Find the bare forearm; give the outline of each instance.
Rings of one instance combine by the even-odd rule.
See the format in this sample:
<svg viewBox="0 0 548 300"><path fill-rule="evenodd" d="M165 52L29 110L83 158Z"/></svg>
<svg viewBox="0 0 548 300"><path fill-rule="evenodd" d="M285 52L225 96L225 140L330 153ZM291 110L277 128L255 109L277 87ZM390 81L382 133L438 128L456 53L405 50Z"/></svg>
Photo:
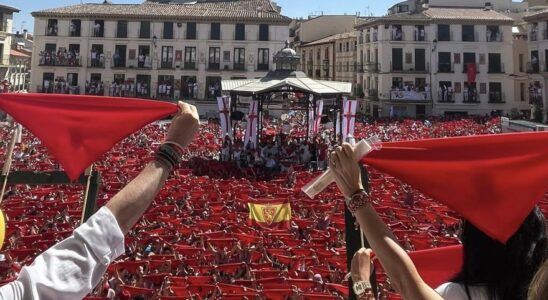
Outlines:
<svg viewBox="0 0 548 300"><path fill-rule="evenodd" d="M154 161L147 165L141 173L117 194L106 204L116 218L123 233L126 234L135 224L148 208L167 178L169 173L168 167L161 163Z"/></svg>
<svg viewBox="0 0 548 300"><path fill-rule="evenodd" d="M356 211L355 215L372 248L379 259L394 286L404 297L404 299L437 299L437 294L424 283L409 256L401 246L397 242L394 236L379 216L371 205L367 204Z"/></svg>

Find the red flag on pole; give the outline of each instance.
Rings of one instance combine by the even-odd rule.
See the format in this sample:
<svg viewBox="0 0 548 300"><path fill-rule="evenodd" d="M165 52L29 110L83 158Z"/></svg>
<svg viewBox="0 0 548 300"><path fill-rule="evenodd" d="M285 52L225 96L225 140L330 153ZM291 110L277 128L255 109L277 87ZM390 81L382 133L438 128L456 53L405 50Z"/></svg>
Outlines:
<svg viewBox="0 0 548 300"><path fill-rule="evenodd" d="M18 122L39 138L42 142L61 164L71 180L76 180L85 169L114 146L118 142L147 124L177 112L177 105L163 102L122 98L89 96L49 94L8 94L0 94L0 109L8 113Z"/></svg>
<svg viewBox="0 0 548 300"><path fill-rule="evenodd" d="M548 190L548 132L537 132L465 137L386 143L380 151L373 151L361 161L406 182L427 195L443 203L460 213L473 224L494 239L504 243L513 235L536 204Z"/></svg>

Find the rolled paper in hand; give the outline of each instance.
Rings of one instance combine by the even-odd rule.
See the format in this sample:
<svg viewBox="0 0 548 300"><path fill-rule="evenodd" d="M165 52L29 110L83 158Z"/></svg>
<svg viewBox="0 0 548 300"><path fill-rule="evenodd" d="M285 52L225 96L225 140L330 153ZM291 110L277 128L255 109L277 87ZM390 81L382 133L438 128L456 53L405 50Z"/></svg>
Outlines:
<svg viewBox="0 0 548 300"><path fill-rule="evenodd" d="M327 170L321 175L304 186L302 190L305 194L311 198L313 198L322 191L333 182L335 181L335 174L331 170ZM379 150L383 147L379 138L375 136L372 137L361 141L355 144L355 158L357 163L365 156L370 152L374 150Z"/></svg>

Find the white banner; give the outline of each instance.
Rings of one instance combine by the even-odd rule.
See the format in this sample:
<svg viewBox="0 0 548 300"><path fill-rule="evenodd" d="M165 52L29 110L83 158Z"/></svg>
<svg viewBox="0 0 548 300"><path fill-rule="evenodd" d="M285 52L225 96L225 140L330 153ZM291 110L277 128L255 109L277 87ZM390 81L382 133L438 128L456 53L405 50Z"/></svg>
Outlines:
<svg viewBox="0 0 548 300"><path fill-rule="evenodd" d="M232 138L232 132L230 116L230 112L231 98L227 96L223 97L217 97L218 106L220 115L221 137L222 138L224 139L227 134Z"/></svg>
<svg viewBox="0 0 548 300"><path fill-rule="evenodd" d="M316 102L316 108L314 124L313 131L314 134L318 134L320 130L321 120L323 112L323 100L320 100Z"/></svg>
<svg viewBox="0 0 548 300"><path fill-rule="evenodd" d="M342 127L343 141L345 141L348 135L354 135L355 120L357 107L357 101L355 100L348 100L345 98L343 102L343 118Z"/></svg>
<svg viewBox="0 0 548 300"><path fill-rule="evenodd" d="M255 143L256 143L257 132L258 106L258 101L256 100L252 100L251 102L250 100L250 105L249 112L247 118L247 126L245 134L244 143L244 144L246 148L248 144L251 140L251 143L254 149L256 147Z"/></svg>

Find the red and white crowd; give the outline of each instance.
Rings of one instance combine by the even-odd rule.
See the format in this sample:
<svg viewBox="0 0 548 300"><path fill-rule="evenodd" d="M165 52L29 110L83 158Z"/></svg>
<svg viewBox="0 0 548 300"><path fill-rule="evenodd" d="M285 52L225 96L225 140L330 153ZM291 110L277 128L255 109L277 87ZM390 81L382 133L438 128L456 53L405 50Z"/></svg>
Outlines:
<svg viewBox="0 0 548 300"><path fill-rule="evenodd" d="M334 184L313 200L308 199L299 189L319 173L308 170L307 162L324 159L320 150L303 161L302 154L312 143L306 144L299 134L282 136L266 123L266 131L273 130L274 134L253 155L262 159L276 156L280 162L293 151L293 172L272 173L266 179L255 165L232 159L217 160L225 154L218 124L203 124L193 143L186 150L183 166L176 170L142 219L125 238L127 253L110 266L101 283L87 299L345 299L348 294L345 238L344 201ZM15 279L22 266L30 264L36 255L72 233L81 219L83 190L82 186L36 186L18 185L9 189L1 207L8 219L6 241L0 253L0 285ZM406 250L415 250L458 244L459 215L389 175L370 169L370 195L381 203L375 207ZM164 137L167 126L160 123L150 125L121 142L95 165L102 178L98 206L102 205L138 174L145 164L154 158L153 153ZM499 132L500 119L465 119L453 121L376 120L356 123L355 136L360 139L377 134L383 141L390 141L484 134L495 134ZM248 201L253 198L289 199L292 209L291 229L271 230L248 225ZM38 140L27 131L15 150L13 170L55 170L60 166ZM381 291L381 299L401 299L393 291L387 278L379 267L376 275ZM0 156L4 157L9 139L3 127L0 131ZM548 196L540 204L544 212L548 214ZM331 146L331 140L318 138L327 148ZM235 159L237 150L232 149L227 154Z"/></svg>

